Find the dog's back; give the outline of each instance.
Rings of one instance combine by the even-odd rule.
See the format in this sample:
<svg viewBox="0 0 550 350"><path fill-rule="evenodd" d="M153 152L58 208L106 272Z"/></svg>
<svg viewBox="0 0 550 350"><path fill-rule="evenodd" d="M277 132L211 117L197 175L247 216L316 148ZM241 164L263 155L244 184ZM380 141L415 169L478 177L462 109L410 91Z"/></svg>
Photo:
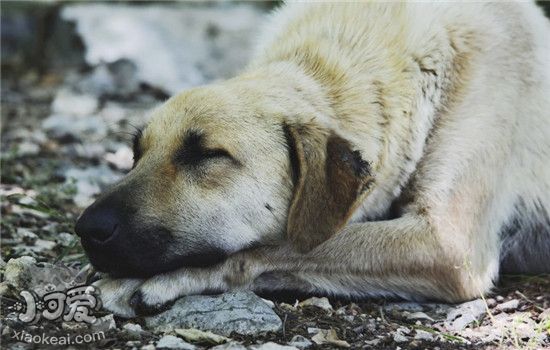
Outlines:
<svg viewBox="0 0 550 350"><path fill-rule="evenodd" d="M384 178L355 216L356 220L385 218L404 191L423 191L427 201L441 194L446 185L429 182L436 174L447 173L447 181L456 182L456 220L463 220L470 200L487 200L487 205L472 214L487 217L475 223L488 236L477 240L488 255L500 254L504 272L548 272L550 253L550 222L548 216L550 204L550 76L550 24L533 3L413 4L399 3L393 4L325 3L321 4L290 4L274 15L263 37L252 68L287 59L301 66L328 90L337 118L332 126L348 136L367 158L383 153L389 166L381 171ZM369 143L369 139L385 139L385 143ZM382 144L387 150L375 149ZM489 242L500 242L500 248ZM452 220L440 224L453 225Z"/></svg>

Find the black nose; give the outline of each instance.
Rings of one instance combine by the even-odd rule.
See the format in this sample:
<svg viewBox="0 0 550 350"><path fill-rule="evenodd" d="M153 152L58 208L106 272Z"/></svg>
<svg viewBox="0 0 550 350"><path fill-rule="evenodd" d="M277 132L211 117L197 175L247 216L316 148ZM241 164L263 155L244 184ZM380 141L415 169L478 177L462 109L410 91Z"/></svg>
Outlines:
<svg viewBox="0 0 550 350"><path fill-rule="evenodd" d="M119 218L117 217L116 208L112 208L104 206L95 206L93 205L85 210L78 220L75 226L75 232L83 239L93 240L99 242L105 242L114 234L119 224Z"/></svg>

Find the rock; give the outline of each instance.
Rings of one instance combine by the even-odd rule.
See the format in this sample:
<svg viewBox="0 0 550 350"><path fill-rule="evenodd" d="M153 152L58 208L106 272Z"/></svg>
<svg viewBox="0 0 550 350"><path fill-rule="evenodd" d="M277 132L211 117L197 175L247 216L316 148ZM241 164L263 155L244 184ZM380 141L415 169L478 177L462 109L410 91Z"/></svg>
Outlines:
<svg viewBox="0 0 550 350"><path fill-rule="evenodd" d="M0 297L6 297L10 298L17 297L17 291L15 287L11 284L7 282L3 281L4 282L0 282Z"/></svg>
<svg viewBox="0 0 550 350"><path fill-rule="evenodd" d="M95 112L99 106L99 102L95 96L91 95L78 94L66 88L63 88L58 91L54 100L52 103L52 110L54 114L58 114L65 115L85 117Z"/></svg>
<svg viewBox="0 0 550 350"><path fill-rule="evenodd" d="M496 300L492 298L487 298L489 299L486 299L487 306L490 308L492 308L497 305L497 304Z"/></svg>
<svg viewBox="0 0 550 350"><path fill-rule="evenodd" d="M477 299L472 301L461 304L450 310L451 311L447 314L447 318L445 322L445 326L448 330L453 331L458 331L462 330L467 326L473 322L477 322L485 315L486 311L486 306L485 302L481 299Z"/></svg>
<svg viewBox="0 0 550 350"><path fill-rule="evenodd" d="M72 322L62 322L61 327L64 330L71 332L80 332L84 331L88 329L88 325L85 323L78 322L74 322L70 321Z"/></svg>
<svg viewBox="0 0 550 350"><path fill-rule="evenodd" d="M193 345L186 342L182 339L172 335L166 335L159 339L159 340L155 347L158 349L168 349L189 350L193 350L197 348Z"/></svg>
<svg viewBox="0 0 550 350"><path fill-rule="evenodd" d="M15 289L20 290L24 290L30 288L32 279L31 272L37 261L33 258L28 256L24 256L19 258L9 260L6 265L4 273L4 281L12 285Z"/></svg>
<svg viewBox="0 0 550 350"><path fill-rule="evenodd" d="M56 244L55 242L47 240L39 239L37 239L34 243L34 244L26 248L27 251L31 251L35 253L40 253L49 251L55 248Z"/></svg>
<svg viewBox="0 0 550 350"><path fill-rule="evenodd" d="M62 233L58 233L55 238L58 243L59 244L64 247L67 247L74 243L75 239L75 238L72 234L65 232L60 232Z"/></svg>
<svg viewBox="0 0 550 350"><path fill-rule="evenodd" d="M433 341L434 339L432 334L428 332L423 330L417 329L416 332L414 339L418 340Z"/></svg>
<svg viewBox="0 0 550 350"><path fill-rule="evenodd" d="M71 115L59 114L53 114L42 121L42 128L54 137L60 139L65 138L68 136L74 140L78 140L84 137L99 141L105 137L107 133L107 127L104 122L99 116L91 115L84 117L76 117Z"/></svg>
<svg viewBox="0 0 550 350"><path fill-rule="evenodd" d="M102 189L115 182L122 177L122 175L114 172L104 165L93 167L89 167L85 169L73 168L69 168L64 171L64 175L67 183L75 182L77 192L73 200L78 207L85 207L91 204L94 200L94 196L100 193Z"/></svg>
<svg viewBox="0 0 550 350"><path fill-rule="evenodd" d="M133 165L133 152L128 146L124 146L120 148L114 153L108 153L104 155L104 159L110 164L116 168L120 170L130 170Z"/></svg>
<svg viewBox="0 0 550 350"><path fill-rule="evenodd" d="M398 343L403 342L405 342L409 340L406 336L406 335L410 334L411 330L406 327L399 327L396 331L393 336L393 340Z"/></svg>
<svg viewBox="0 0 550 350"><path fill-rule="evenodd" d="M366 345L367 345L375 347L379 345L381 341L380 339L371 339L373 340L364 341Z"/></svg>
<svg viewBox="0 0 550 350"><path fill-rule="evenodd" d="M125 343L127 347L133 348L137 348L140 344L141 346L141 342L139 341L133 340L135 341L128 341Z"/></svg>
<svg viewBox="0 0 550 350"><path fill-rule="evenodd" d="M28 156L37 155L40 151L40 146L36 144L31 142L25 141L22 142L16 145L16 152L17 156Z"/></svg>
<svg viewBox="0 0 550 350"><path fill-rule="evenodd" d="M110 63L100 63L92 72L75 84L79 91L101 97L106 96L115 96L121 98L128 98L140 91L140 86L137 74L137 66L132 62L125 59L121 59Z"/></svg>
<svg viewBox="0 0 550 350"><path fill-rule="evenodd" d="M92 66L121 62L130 62L134 65L135 73L126 65L127 72L120 74L119 81L130 78L173 94L190 87L200 85L213 78L227 78L231 76L247 62L250 55L253 38L264 15L257 7L246 4L230 5L225 3L221 6L188 6L162 5L130 6L122 4L76 4L62 8L61 16L64 20L73 22L86 47L85 59ZM90 85L105 85L101 89L108 91L116 90L117 80L113 75L111 67L106 67L110 72L98 72Z"/></svg>
<svg viewBox="0 0 550 350"><path fill-rule="evenodd" d="M143 332L141 325L132 323L130 322L131 323L126 323L122 328L123 332L127 334L130 338L135 339L140 339Z"/></svg>
<svg viewBox="0 0 550 350"><path fill-rule="evenodd" d="M157 348L152 344L148 344L143 346L139 349L142 350L154 350Z"/></svg>
<svg viewBox="0 0 550 350"><path fill-rule="evenodd" d="M496 305L495 310L498 310L503 312L507 312L514 311L518 308L519 304L519 300L515 299L512 299L512 300L505 302L501 304Z"/></svg>
<svg viewBox="0 0 550 350"><path fill-rule="evenodd" d="M310 334L316 334L320 332L321 330L320 328L312 327L308 327L307 329L307 333Z"/></svg>
<svg viewBox="0 0 550 350"><path fill-rule="evenodd" d="M91 329L96 332L97 332L101 331L106 332L110 330L116 329L116 322L115 322L113 314L109 314L102 317L96 319L96 320L93 324L92 322Z"/></svg>
<svg viewBox="0 0 550 350"><path fill-rule="evenodd" d="M398 343L404 342L408 341L408 338L406 336L399 332L395 332L393 336L393 340Z"/></svg>
<svg viewBox="0 0 550 350"><path fill-rule="evenodd" d="M550 321L550 308L547 308L539 314L538 319L540 321Z"/></svg>
<svg viewBox="0 0 550 350"><path fill-rule="evenodd" d="M28 245L32 245L37 241L38 237L35 233L26 228L19 227L16 231L16 234L23 242L24 243Z"/></svg>
<svg viewBox="0 0 550 350"><path fill-rule="evenodd" d="M37 264L34 258L28 256L24 256L16 259L10 259L6 265L4 276L4 281L8 284L12 285L17 291L27 290L36 292L39 297L48 292L55 290L62 291L81 283L84 282L84 277L79 277L77 270L60 264L56 265L45 263Z"/></svg>
<svg viewBox="0 0 550 350"><path fill-rule="evenodd" d="M299 349L305 349L311 346L312 346L313 343L308 339L303 336L299 335L295 335L288 344L288 345L293 346Z"/></svg>
<svg viewBox="0 0 550 350"><path fill-rule="evenodd" d="M227 336L232 332L246 335L278 330L282 327L282 322L266 303L253 293L247 292L234 292L213 296L204 296L198 295L181 298L174 304L172 308L158 315L146 318L146 323L149 328L153 328L158 331L170 331L177 328L196 328Z"/></svg>
<svg viewBox="0 0 550 350"><path fill-rule="evenodd" d="M272 301L267 299L261 298L269 307L273 309L274 307L275 309L275 303Z"/></svg>
<svg viewBox="0 0 550 350"><path fill-rule="evenodd" d="M174 332L181 337L187 341L195 343L200 343L219 344L224 343L230 341L230 339L226 337L218 335L208 331L203 331L192 328L187 329L175 329Z"/></svg>
<svg viewBox="0 0 550 350"><path fill-rule="evenodd" d="M407 320L423 320L434 321L433 319L423 312L416 312L410 313L405 311L403 314Z"/></svg>
<svg viewBox="0 0 550 350"><path fill-rule="evenodd" d="M293 346L288 346L282 345L272 342L268 342L260 345L253 345L249 347L249 349L254 350L298 350L298 348Z"/></svg>
<svg viewBox="0 0 550 350"><path fill-rule="evenodd" d="M299 305L301 307L310 306L314 306L322 309L327 311L331 311L333 309L332 306L326 297L319 298L317 297L313 297L300 302Z"/></svg>
<svg viewBox="0 0 550 350"><path fill-rule="evenodd" d="M219 345L216 346L211 348L211 350L247 350L247 348L239 343L235 341L231 341L231 342Z"/></svg>
<svg viewBox="0 0 550 350"><path fill-rule="evenodd" d="M351 345L346 341L339 339L337 334L335 330L331 328L331 329L327 330L321 329L317 334L312 337L313 342L319 345L328 344L333 345L337 347L342 347L347 348Z"/></svg>
<svg viewBox="0 0 550 350"><path fill-rule="evenodd" d="M346 320L346 321L351 323L352 322L354 321L355 317L356 316L350 315L345 315L341 317L343 318L342 319Z"/></svg>

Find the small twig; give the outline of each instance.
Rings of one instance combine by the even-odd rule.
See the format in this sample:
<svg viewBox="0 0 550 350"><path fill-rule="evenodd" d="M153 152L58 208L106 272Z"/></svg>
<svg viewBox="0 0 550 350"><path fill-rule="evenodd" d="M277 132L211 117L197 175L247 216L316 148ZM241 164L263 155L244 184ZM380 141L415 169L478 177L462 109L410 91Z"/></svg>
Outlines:
<svg viewBox="0 0 550 350"><path fill-rule="evenodd" d="M542 312L543 311L545 311L545 309L536 305L536 303L528 298L522 293L518 291L514 291L516 292L514 293L518 295L526 301L532 304L537 309Z"/></svg>
<svg viewBox="0 0 550 350"><path fill-rule="evenodd" d="M383 323L387 324L388 323L385 318L382 307L379 307L379 311L381 318L383 322Z"/></svg>

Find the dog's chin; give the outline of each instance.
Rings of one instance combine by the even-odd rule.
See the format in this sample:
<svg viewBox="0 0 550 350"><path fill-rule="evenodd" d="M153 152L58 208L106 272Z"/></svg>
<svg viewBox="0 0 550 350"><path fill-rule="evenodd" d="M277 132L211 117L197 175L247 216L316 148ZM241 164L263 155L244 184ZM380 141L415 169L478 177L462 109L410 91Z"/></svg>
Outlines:
<svg viewBox="0 0 550 350"><path fill-rule="evenodd" d="M140 259L108 259L97 257L90 255L88 256L91 263L97 271L107 274L115 278L148 278L160 274L176 270L182 268L207 268L216 266L226 260L228 256L226 252L220 249L214 249L206 252L194 253L186 255L173 257L168 259L160 257L157 259L145 259L137 264L129 262Z"/></svg>

